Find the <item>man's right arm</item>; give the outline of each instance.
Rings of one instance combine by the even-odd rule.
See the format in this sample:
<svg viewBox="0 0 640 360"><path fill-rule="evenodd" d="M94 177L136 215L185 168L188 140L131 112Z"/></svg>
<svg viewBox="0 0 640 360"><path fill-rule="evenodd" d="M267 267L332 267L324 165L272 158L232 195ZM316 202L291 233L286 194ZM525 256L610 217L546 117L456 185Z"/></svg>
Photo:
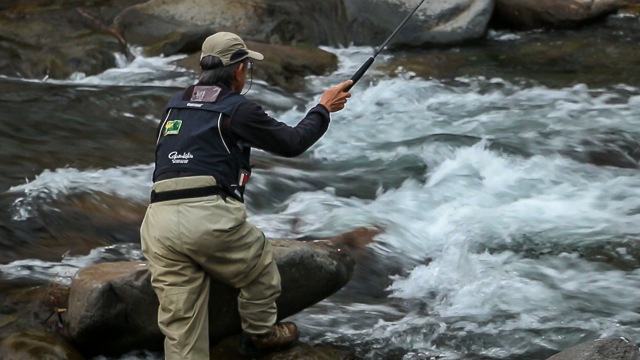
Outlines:
<svg viewBox="0 0 640 360"><path fill-rule="evenodd" d="M329 112L326 107L320 104L311 109L301 121L295 126L290 126L271 117L258 105L252 102L246 102L238 107L230 124L230 129L233 135L248 145L280 156L291 157L299 156L321 138L328 128L330 120Z"/></svg>
<svg viewBox="0 0 640 360"><path fill-rule="evenodd" d="M258 105L252 102L246 102L240 105L233 116L233 120L229 126L234 137L244 140L248 145L257 148L282 156L289 157L299 156L315 143L327 131L330 120L330 113L341 110L345 107L347 99L352 95L344 90L353 83L350 79L324 91L318 105L311 109L299 123L293 127L272 118Z"/></svg>

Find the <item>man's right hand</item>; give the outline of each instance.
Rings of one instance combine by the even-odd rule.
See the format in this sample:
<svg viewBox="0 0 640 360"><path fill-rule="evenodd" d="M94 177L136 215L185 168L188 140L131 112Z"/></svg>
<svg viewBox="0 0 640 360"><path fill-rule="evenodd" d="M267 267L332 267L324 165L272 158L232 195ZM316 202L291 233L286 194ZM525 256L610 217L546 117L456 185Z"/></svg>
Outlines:
<svg viewBox="0 0 640 360"><path fill-rule="evenodd" d="M335 112L343 109L345 106L348 98L351 97L351 93L345 91L346 88L350 86L353 82L352 80L348 80L344 82L328 89L323 92L321 99L319 103L323 105L327 108L329 112Z"/></svg>

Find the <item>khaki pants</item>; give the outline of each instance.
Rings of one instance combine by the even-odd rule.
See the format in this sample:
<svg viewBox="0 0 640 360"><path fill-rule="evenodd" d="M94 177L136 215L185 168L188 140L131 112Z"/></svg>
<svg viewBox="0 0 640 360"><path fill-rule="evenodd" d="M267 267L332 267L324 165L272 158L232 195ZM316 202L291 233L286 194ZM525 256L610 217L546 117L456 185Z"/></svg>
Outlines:
<svg viewBox="0 0 640 360"><path fill-rule="evenodd" d="M154 203L149 205L141 227L142 250L149 263L152 285L159 299L158 323L165 337L165 359L187 360L192 359L209 360L208 304L211 277L241 290L238 299L238 305L243 331L254 334L267 333L276 320L277 312L275 301L280 294L280 275L273 259L272 247L261 231L246 221L246 210L243 204L231 198L224 200L218 195L206 197L174 200ZM156 192L215 185L215 179L207 176L192 177L166 180L155 183L153 187Z"/></svg>

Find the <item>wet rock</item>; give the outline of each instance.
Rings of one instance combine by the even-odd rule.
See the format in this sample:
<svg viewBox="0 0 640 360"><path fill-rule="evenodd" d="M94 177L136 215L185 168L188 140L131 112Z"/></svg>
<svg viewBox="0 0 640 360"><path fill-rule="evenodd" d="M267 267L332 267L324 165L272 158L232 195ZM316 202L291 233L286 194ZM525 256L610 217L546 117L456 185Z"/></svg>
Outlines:
<svg viewBox="0 0 640 360"><path fill-rule="evenodd" d="M401 0L336 0L317 2L252 0L243 2L231 2L220 0L185 0L178 3L164 0L151 0L146 3L130 7L116 18L115 25L128 41L169 54L173 52L191 52L197 49L206 35L223 29L241 34L247 40L276 44L343 45L378 45L388 37L415 5ZM444 2L425 2L406 26L394 39L394 43L413 47L431 43L444 44L455 43L480 38L484 35L493 12L494 2L490 0L455 0Z"/></svg>
<svg viewBox="0 0 640 360"><path fill-rule="evenodd" d="M494 21L500 25L518 29L530 29L548 27L575 27L586 22L608 15L633 4L636 0L513 0L497 0Z"/></svg>
<svg viewBox="0 0 640 360"><path fill-rule="evenodd" d="M353 279L345 295L357 302L359 298L385 298L388 294L387 288L391 283L391 275L398 271L397 263L395 257L391 254L382 260L379 255L370 245L374 242L374 238L381 233L381 229L375 228L358 228L330 239L329 240L346 245L350 250L356 260L357 266L354 272Z"/></svg>
<svg viewBox="0 0 640 360"><path fill-rule="evenodd" d="M185 0L178 3L159 0L152 0L145 3L128 8L115 18L115 26L128 42L144 47L147 54L152 55L184 53L192 55L178 64L199 73L199 53L201 45L206 37L220 30L232 31L241 35L251 48L264 54L266 59L260 62L255 71L254 76L271 84L292 92L304 90L305 83L304 78L310 75L324 75L337 69L337 59L335 55L317 48L317 44L329 44L344 43L344 38L337 39L336 36L343 36L344 32L337 31L325 23L340 13L337 0L320 2L298 2L294 1L274 2L255 0L241 3L225 1ZM217 13L221 16L210 16Z"/></svg>
<svg viewBox="0 0 640 360"><path fill-rule="evenodd" d="M303 342L299 342L289 349L282 351L272 353L260 358L262 360L297 360L301 359L310 360L355 360L356 357L345 351L323 346L311 346ZM225 339L211 348L210 357L217 360L243 360L248 358L237 353L237 346L240 340L240 336L232 336Z"/></svg>
<svg viewBox="0 0 640 360"><path fill-rule="evenodd" d="M43 359L52 360L81 360L85 358L64 339L54 333L33 329L27 329L15 333L9 336L0 342L0 359L7 359L32 360L39 360Z"/></svg>
<svg viewBox="0 0 640 360"><path fill-rule="evenodd" d="M67 285L54 282L35 284L33 280L2 280L0 284L0 307L2 314L0 314L0 360L29 360L33 359L70 360L83 359L80 353L69 344L64 337L63 325L67 304L69 289Z"/></svg>
<svg viewBox="0 0 640 360"><path fill-rule="evenodd" d="M73 73L80 72L87 74L96 74L115 65L114 52L126 52L126 47L119 35L108 26L117 12L132 3L116 0L100 2L97 6L79 0L52 3L48 1L15 2L11 5L4 6L0 15L0 74L32 78L66 78Z"/></svg>
<svg viewBox="0 0 640 360"><path fill-rule="evenodd" d="M411 9L405 2L398 0L375 1L369 0L337 0L318 2L252 0L240 3L217 0L185 0L177 2L163 0L135 1L113 0L90 5L78 0L71 0L49 6L45 1L22 4L5 5L0 16L0 74L33 78L67 78L73 73L96 74L115 66L115 53L129 54L128 44L143 46L150 55L185 53L197 53L203 40L213 32L221 30L235 31L246 39L261 43L252 45L267 53L267 59L256 71L256 77L290 91L303 91L305 75L322 75L335 70L337 65L336 57L316 48L320 45L377 45L390 34ZM453 43L483 37L494 3L489 0L456 0L445 3L427 2L394 40L394 44L416 47L429 43Z"/></svg>
<svg viewBox="0 0 640 360"><path fill-rule="evenodd" d="M0 314L0 329L4 327L12 324L18 321L20 319L16 316L12 315Z"/></svg>
<svg viewBox="0 0 640 360"><path fill-rule="evenodd" d="M569 87L583 84L589 87L607 87L622 84L633 86L640 83L640 72L634 70L640 58L640 48L637 47L640 24L637 17L612 17L607 24L594 24L587 30L579 31L530 32L526 34L507 34L518 38L514 40L489 40L482 46L468 46L445 49L428 49L421 51L414 50L401 52L387 63L380 61L377 66L389 76L419 77L427 79L432 78L454 81L459 77L480 77L504 79L507 83L533 82L538 85L555 88ZM491 86L484 85L479 91L484 92L499 89L501 85L497 83ZM615 33L610 30L616 28Z"/></svg>
<svg viewBox="0 0 640 360"><path fill-rule="evenodd" d="M86 354L118 355L136 349L159 350L162 345L163 337L157 325L157 312L158 302L150 284L150 275L144 262L122 262L93 265L79 271L74 278L69 298L68 327L72 341ZM294 314L326 298L344 286L351 278L355 265L353 258L344 247L330 241L303 242L287 240L273 240L274 253L282 278L282 293L277 302L280 319ZM214 281L211 286L210 311L210 336L213 343L223 338L240 332L240 321L237 309L237 290ZM109 334L111 341L104 342L104 334Z"/></svg>
<svg viewBox="0 0 640 360"><path fill-rule="evenodd" d="M548 360L636 360L640 358L640 352L637 346L632 343L628 340L622 337L600 339L590 342L580 344L565 350L547 359Z"/></svg>
<svg viewBox="0 0 640 360"><path fill-rule="evenodd" d="M35 329L45 331L58 331L61 325L67 305L67 301L70 288L66 285L52 282L44 284L33 284L33 281L26 280L0 281L0 308L2 312L0 319L0 338L4 338L22 329Z"/></svg>
<svg viewBox="0 0 640 360"><path fill-rule="evenodd" d="M139 244L139 229L146 207L146 203L138 203L125 198L99 192L84 193L61 195L54 199L35 202L29 207L38 214L18 224L22 228L19 233L10 235L14 239L12 243L8 244L5 252L0 246L0 262L10 262L16 259L37 259L47 261L60 261L68 256L86 255L96 248L104 247L116 244L131 243Z"/></svg>
<svg viewBox="0 0 640 360"><path fill-rule="evenodd" d="M151 0L143 4L133 6L122 12L115 20L115 25L128 41L147 47L151 46L172 47L182 52L195 51L201 44L203 37L217 31L224 30L242 34L245 39L267 43L286 44L304 43L315 44L330 44L345 43L346 37L340 22L344 17L340 0L334 0L318 2L251 0L239 2L232 2L224 0L184 0L179 2L162 0ZM173 38L174 45L167 44L167 38ZM333 27L332 21L339 25Z"/></svg>
<svg viewBox="0 0 640 360"><path fill-rule="evenodd" d="M451 1L427 1L417 10L415 14L397 34L392 41L392 46L419 47L430 44L454 44L482 38L485 34L494 9L494 0L453 0ZM384 1L368 0L345 0L345 5L349 27L348 31L351 37L349 40L356 44L378 46L387 38L418 3L411 3L401 0L388 0Z"/></svg>
<svg viewBox="0 0 640 360"><path fill-rule="evenodd" d="M381 233L381 230L377 228L360 227L355 229L351 231L337 236L330 239L332 241L344 244L353 250L362 249L374 242L374 238Z"/></svg>

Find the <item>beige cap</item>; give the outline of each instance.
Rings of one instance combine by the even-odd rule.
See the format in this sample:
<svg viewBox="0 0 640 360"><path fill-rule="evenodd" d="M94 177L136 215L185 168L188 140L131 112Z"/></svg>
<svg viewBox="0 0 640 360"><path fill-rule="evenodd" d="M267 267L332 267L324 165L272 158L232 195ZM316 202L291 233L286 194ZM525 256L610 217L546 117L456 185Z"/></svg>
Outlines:
<svg viewBox="0 0 640 360"><path fill-rule="evenodd" d="M208 37L204 42L202 46L202 51L200 59L210 55L220 58L224 66L237 62L246 58L250 58L256 60L263 60L264 56L260 53L247 49L247 48L244 42L238 35L228 32L219 32Z"/></svg>

